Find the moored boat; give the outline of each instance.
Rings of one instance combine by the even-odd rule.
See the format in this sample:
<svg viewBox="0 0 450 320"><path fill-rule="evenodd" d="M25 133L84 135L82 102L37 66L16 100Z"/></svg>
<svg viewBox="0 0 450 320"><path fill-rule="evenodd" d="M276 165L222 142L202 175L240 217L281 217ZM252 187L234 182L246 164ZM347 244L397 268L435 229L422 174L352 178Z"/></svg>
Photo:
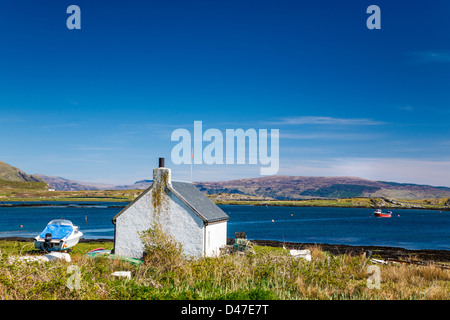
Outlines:
<svg viewBox="0 0 450 320"><path fill-rule="evenodd" d="M388 213L383 213L381 209L377 209L376 211L375 209L374 215L377 217L389 217L389 219L392 215L392 212L390 211L386 212Z"/></svg>
<svg viewBox="0 0 450 320"><path fill-rule="evenodd" d="M76 245L79 241L83 233L80 231L78 226L74 226L71 221L63 219L56 219L49 222L43 231L37 236L35 238L34 244L36 249L47 251L57 251L66 250Z"/></svg>

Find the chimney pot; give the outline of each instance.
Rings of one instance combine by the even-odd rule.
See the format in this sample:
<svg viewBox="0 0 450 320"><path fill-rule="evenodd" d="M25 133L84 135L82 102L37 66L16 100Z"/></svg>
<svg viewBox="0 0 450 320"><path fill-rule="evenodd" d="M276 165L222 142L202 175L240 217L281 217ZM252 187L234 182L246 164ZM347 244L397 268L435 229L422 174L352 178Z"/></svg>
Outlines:
<svg viewBox="0 0 450 320"><path fill-rule="evenodd" d="M165 164L165 158L159 158L159 166L160 168L164 168Z"/></svg>

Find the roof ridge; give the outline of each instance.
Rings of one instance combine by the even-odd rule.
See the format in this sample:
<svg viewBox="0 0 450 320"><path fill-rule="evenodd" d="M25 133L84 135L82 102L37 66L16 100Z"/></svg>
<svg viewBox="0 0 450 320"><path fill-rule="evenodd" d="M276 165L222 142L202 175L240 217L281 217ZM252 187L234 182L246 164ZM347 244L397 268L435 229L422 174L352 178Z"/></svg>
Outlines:
<svg viewBox="0 0 450 320"><path fill-rule="evenodd" d="M206 222L209 220L205 217L188 201L177 191L173 188L172 184L168 184L168 189L172 192L184 203L192 210L205 222Z"/></svg>

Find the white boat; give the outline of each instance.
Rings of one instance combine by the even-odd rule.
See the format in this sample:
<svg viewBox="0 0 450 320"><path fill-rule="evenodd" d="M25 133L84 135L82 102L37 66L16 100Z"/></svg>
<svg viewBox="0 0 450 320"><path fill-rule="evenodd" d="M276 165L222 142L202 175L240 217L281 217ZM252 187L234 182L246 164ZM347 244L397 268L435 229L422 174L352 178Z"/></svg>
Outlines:
<svg viewBox="0 0 450 320"><path fill-rule="evenodd" d="M78 226L74 226L71 221L62 219L56 219L49 222L43 231L37 236L35 238L34 244L36 249L47 251L59 251L68 249L76 245L79 241L83 233L80 231Z"/></svg>
<svg viewBox="0 0 450 320"><path fill-rule="evenodd" d="M295 250L291 249L293 250L289 250L290 255L296 258L300 257L306 259L307 261L311 261L311 251L306 249L307 250Z"/></svg>
<svg viewBox="0 0 450 320"><path fill-rule="evenodd" d="M311 251L307 249L303 250L298 250L292 249L288 251L292 257L296 258L300 257L306 259L307 261L311 261ZM285 246L283 244L283 249L287 250Z"/></svg>

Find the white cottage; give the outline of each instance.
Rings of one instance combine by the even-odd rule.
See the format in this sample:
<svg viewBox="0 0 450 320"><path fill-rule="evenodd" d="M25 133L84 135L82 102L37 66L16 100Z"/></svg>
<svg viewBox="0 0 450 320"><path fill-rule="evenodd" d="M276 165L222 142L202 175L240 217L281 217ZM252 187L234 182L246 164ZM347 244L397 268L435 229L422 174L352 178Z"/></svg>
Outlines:
<svg viewBox="0 0 450 320"><path fill-rule="evenodd" d="M227 235L227 222L230 217L202 193L192 183L175 181L171 181L171 170L164 167L164 159L160 157L160 167L153 170L153 184L136 199L114 217L112 222L115 226L114 247L114 254L136 258L143 258L144 248L139 236L139 232L146 230L156 221L160 222L165 232L173 236L181 243L186 254L197 257L204 256L213 256L219 254L219 248L226 245Z"/></svg>

